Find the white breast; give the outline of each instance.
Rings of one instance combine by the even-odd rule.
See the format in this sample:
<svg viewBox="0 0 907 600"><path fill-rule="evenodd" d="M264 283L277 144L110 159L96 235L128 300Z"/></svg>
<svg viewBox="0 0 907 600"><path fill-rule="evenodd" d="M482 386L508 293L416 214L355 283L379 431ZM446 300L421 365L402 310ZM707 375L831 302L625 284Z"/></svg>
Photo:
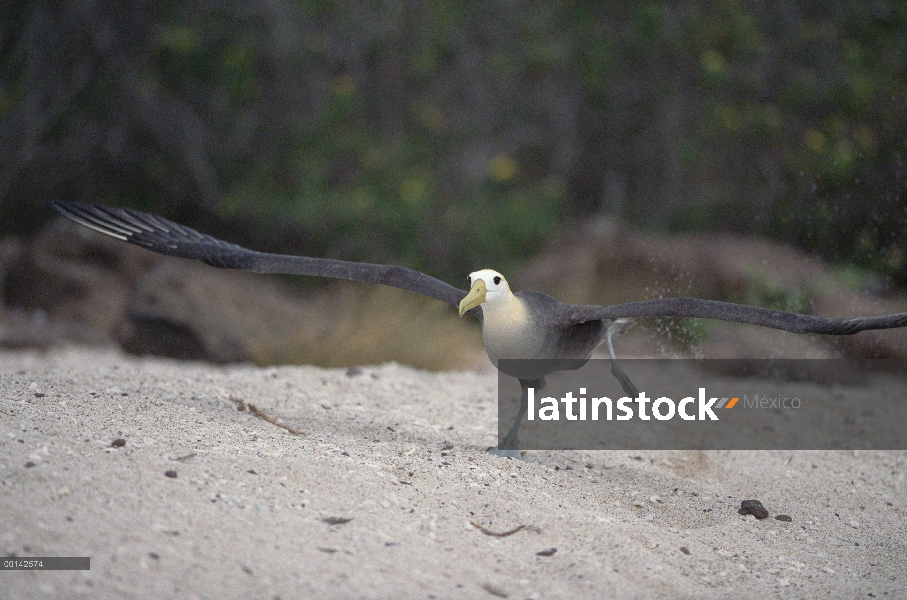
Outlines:
<svg viewBox="0 0 907 600"><path fill-rule="evenodd" d="M499 359L517 359L538 358L543 342L534 330L526 308L516 296L511 295L506 301L483 304L483 340L487 353L493 364L497 365Z"/></svg>

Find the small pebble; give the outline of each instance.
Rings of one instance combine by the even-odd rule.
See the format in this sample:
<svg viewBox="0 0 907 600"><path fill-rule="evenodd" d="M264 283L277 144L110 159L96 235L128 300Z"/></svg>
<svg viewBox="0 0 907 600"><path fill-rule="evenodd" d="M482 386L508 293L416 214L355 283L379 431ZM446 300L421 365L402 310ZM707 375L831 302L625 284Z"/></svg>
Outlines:
<svg viewBox="0 0 907 600"><path fill-rule="evenodd" d="M776 520L787 522L792 522L792 518L788 515L782 514L780 514L775 517Z"/></svg>
<svg viewBox="0 0 907 600"><path fill-rule="evenodd" d="M166 477L172 478L176 478L178 473L174 470L168 470L164 473Z"/></svg>
<svg viewBox="0 0 907 600"><path fill-rule="evenodd" d="M330 525L338 525L345 524L351 521L353 518L337 517L328 517L321 520Z"/></svg>
<svg viewBox="0 0 907 600"><path fill-rule="evenodd" d="M506 591L499 587L489 583L482 584L483 589L492 595L498 597L503 598L507 598L508 594Z"/></svg>
<svg viewBox="0 0 907 600"><path fill-rule="evenodd" d="M681 552L686 555L690 555L691 553L689 549L687 547L683 546L679 548Z"/></svg>
<svg viewBox="0 0 907 600"><path fill-rule="evenodd" d="M34 397L38 398L42 398L46 396L46 394L38 392L39 393L34 393Z"/></svg>
<svg viewBox="0 0 907 600"><path fill-rule="evenodd" d="M769 513L759 500L745 500L741 502L741 507L737 512L742 515L752 514L755 518L760 520L768 517Z"/></svg>
<svg viewBox="0 0 907 600"><path fill-rule="evenodd" d="M111 447L113 447L117 448L122 447L126 445L126 440L122 438L118 438L114 440L113 440L111 444Z"/></svg>
<svg viewBox="0 0 907 600"><path fill-rule="evenodd" d="M835 570L831 568L826 566L827 567L823 567L822 571L828 574L833 575L835 574Z"/></svg>
<svg viewBox="0 0 907 600"><path fill-rule="evenodd" d="M548 557L552 556L557 552L557 548L551 548L549 549L540 551L536 553L539 556Z"/></svg>
<svg viewBox="0 0 907 600"><path fill-rule="evenodd" d="M853 528L856 529L860 527L860 525L858 521L853 520L849 522L848 525Z"/></svg>

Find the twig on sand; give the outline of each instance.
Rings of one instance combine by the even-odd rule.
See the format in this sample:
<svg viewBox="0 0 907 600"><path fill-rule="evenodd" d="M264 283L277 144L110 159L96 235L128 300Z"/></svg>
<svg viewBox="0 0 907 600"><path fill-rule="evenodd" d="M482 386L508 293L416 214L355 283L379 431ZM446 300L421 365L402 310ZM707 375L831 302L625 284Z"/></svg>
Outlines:
<svg viewBox="0 0 907 600"><path fill-rule="evenodd" d="M254 405L236 397L230 396L229 400L235 403L239 411L243 411L248 410L252 415L283 429L292 434L297 435L303 435L302 431L293 427L280 422L275 418L271 416L259 409Z"/></svg>
<svg viewBox="0 0 907 600"><path fill-rule="evenodd" d="M494 532L474 522L470 522L470 524L486 535L494 537L506 537L514 534L524 529L530 531L537 533L541 533L540 528L530 525L521 525L511 530L503 532Z"/></svg>

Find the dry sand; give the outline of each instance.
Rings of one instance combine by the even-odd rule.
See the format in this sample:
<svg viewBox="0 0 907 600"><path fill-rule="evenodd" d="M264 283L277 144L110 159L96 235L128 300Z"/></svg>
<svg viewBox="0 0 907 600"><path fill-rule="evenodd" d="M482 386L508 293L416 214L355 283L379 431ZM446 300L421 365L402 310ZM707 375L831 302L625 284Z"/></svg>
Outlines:
<svg viewBox="0 0 907 600"><path fill-rule="evenodd" d="M91 570L51 572L0 571L0 598L763 598L907 598L906 452L669 452L530 452L522 463L485 454L497 433L494 372L427 373L392 364L349 371L302 367L215 366L128 357L113 351L73 348L44 353L0 352L0 554L24 556L91 556ZM759 498L773 516L761 521L737 513L741 499ZM240 407L240 399L301 433L293 434ZM772 519L779 512L792 516L792 523ZM519 528L507 537L490 536ZM110 447L120 437L126 446Z"/></svg>

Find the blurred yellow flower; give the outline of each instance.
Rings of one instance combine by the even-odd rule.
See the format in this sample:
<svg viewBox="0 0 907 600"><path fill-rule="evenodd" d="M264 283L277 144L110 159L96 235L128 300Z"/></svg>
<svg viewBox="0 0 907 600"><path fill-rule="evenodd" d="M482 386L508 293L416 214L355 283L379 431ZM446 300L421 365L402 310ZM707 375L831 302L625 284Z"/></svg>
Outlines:
<svg viewBox="0 0 907 600"><path fill-rule="evenodd" d="M183 26L168 26L159 34L159 45L169 50L177 52L186 53L194 50L199 44L200 40L198 35L193 29Z"/></svg>
<svg viewBox="0 0 907 600"><path fill-rule="evenodd" d="M827 146L827 138L825 134L813 128L810 128L805 131L803 139L804 143L810 151L817 153L823 152Z"/></svg>
<svg viewBox="0 0 907 600"><path fill-rule="evenodd" d="M716 74L726 69L726 59L722 54L714 50L708 50L703 52L700 58L700 62L705 71L711 74Z"/></svg>
<svg viewBox="0 0 907 600"><path fill-rule="evenodd" d="M331 90L336 96L345 97L354 93L356 89L356 84L354 79L350 75L342 74L333 78L330 84Z"/></svg>
<svg viewBox="0 0 907 600"><path fill-rule="evenodd" d="M426 197L427 189L427 185L423 178L412 176L403 180L399 188L399 192L402 199L407 203L413 205L420 203Z"/></svg>
<svg viewBox="0 0 907 600"><path fill-rule="evenodd" d="M861 149L866 150L874 150L876 143L876 139L873 130L868 126L864 124L859 124L854 131L854 139Z"/></svg>
<svg viewBox="0 0 907 600"><path fill-rule="evenodd" d="M500 154L490 159L488 167L488 173L491 178L498 182L505 183L510 181L518 174L518 165L515 159L508 154Z"/></svg>

